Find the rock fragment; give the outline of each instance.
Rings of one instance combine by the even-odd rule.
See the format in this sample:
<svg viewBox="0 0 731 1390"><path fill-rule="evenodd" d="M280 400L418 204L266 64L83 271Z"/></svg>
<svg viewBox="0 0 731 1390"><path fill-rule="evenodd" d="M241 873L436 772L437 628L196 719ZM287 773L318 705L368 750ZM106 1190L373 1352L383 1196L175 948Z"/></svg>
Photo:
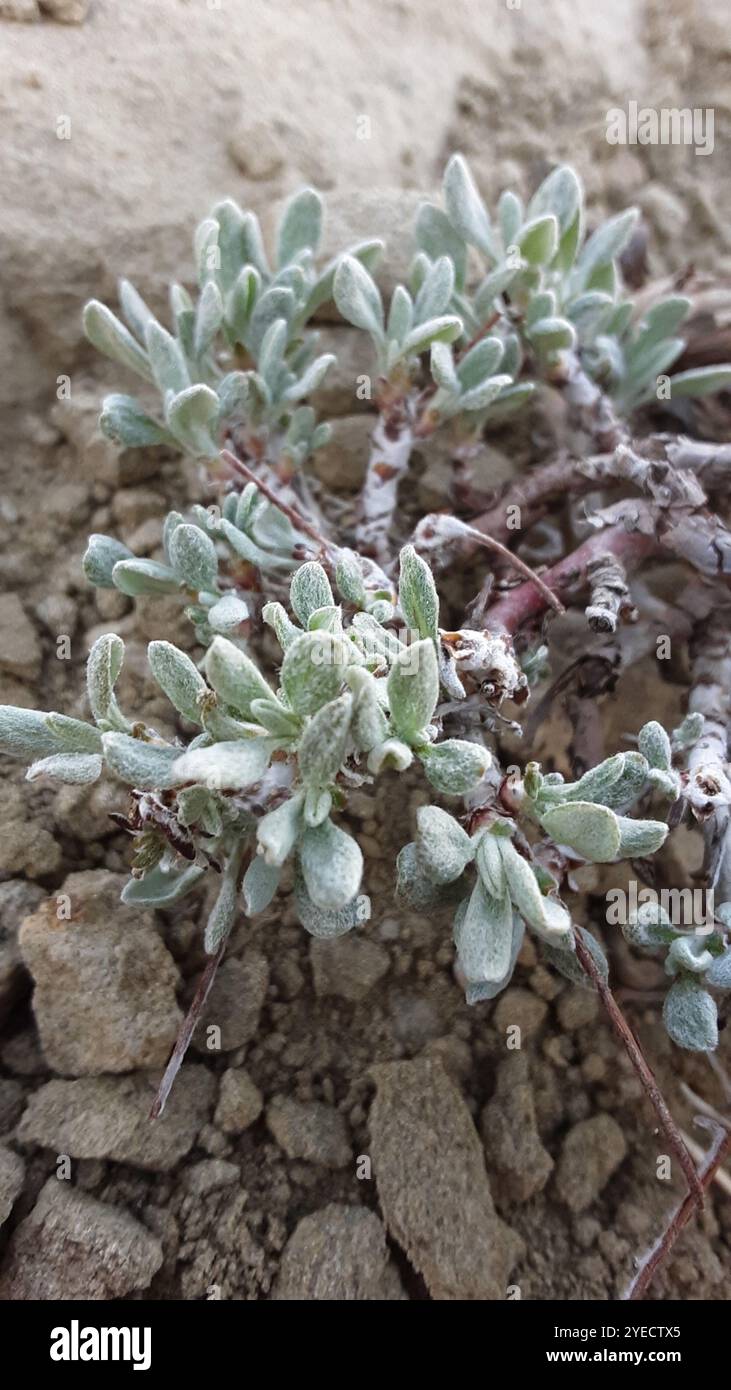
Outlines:
<svg viewBox="0 0 731 1390"><path fill-rule="evenodd" d="M299 1221L285 1248L272 1298L278 1301L304 1300L318 1301L403 1300L405 1296L397 1270L388 1253L383 1225L375 1214L365 1208L333 1203Z"/></svg>
<svg viewBox="0 0 731 1390"><path fill-rule="evenodd" d="M386 1226L425 1280L434 1299L503 1300L506 1295L509 1274L519 1252L520 1241L498 1217L494 1208L480 1141L463 1097L436 1059L419 1058L409 1061L384 1064L372 1068L378 1089L369 1114L374 1174Z"/></svg>

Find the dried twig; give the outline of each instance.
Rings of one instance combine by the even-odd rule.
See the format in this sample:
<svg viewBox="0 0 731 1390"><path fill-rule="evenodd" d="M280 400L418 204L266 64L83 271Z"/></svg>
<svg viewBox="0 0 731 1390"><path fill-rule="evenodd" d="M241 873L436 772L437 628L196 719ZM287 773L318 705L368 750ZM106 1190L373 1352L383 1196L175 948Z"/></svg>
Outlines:
<svg viewBox="0 0 731 1390"><path fill-rule="evenodd" d="M669 1254L694 1212L697 1200L695 1192L690 1191L672 1213L661 1236L641 1262L637 1272L623 1298L628 1301L637 1301L643 1297L657 1271ZM715 1135L713 1145L696 1179L703 1193L709 1187L721 1165L731 1150L731 1129L719 1125L714 1127Z"/></svg>
<svg viewBox="0 0 731 1390"><path fill-rule="evenodd" d="M150 1119L157 1119L162 1113L186 1054L196 1027L200 1018L225 951L226 941L224 938L214 955L210 956L198 983L194 996L180 1029L171 1055L150 1112Z"/></svg>
<svg viewBox="0 0 731 1390"><path fill-rule="evenodd" d="M625 1049L653 1107L670 1146L676 1154L688 1184L691 1203L702 1207L704 1202L704 1190L691 1157L637 1040L600 971L595 960L581 938L580 933L574 932L577 959L586 973L594 983L614 1029Z"/></svg>

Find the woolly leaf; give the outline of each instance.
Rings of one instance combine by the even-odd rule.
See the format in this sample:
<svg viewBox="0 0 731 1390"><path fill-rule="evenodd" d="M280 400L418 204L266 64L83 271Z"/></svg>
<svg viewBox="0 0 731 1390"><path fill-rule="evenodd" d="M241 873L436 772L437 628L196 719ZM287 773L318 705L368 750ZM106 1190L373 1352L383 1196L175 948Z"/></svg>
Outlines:
<svg viewBox="0 0 731 1390"><path fill-rule="evenodd" d="M411 544L401 550L399 560L399 605L405 621L411 632L416 633L423 639L431 639L436 643L438 636L439 601L435 584L431 570Z"/></svg>
<svg viewBox="0 0 731 1390"><path fill-rule="evenodd" d="M247 655L225 637L216 636L210 646L205 659L206 675L212 687L225 703L248 718L252 715L251 705L254 699L275 700L275 695L256 666Z"/></svg>
<svg viewBox="0 0 731 1390"><path fill-rule="evenodd" d="M488 750L480 745L460 739L448 739L440 743L419 750L419 756L423 764L427 778L438 791L446 795L467 795L480 783L491 763L491 755Z"/></svg>
<svg viewBox="0 0 731 1390"><path fill-rule="evenodd" d="M160 790L176 785L176 779L173 773L173 766L180 753L179 749L167 745L150 743L121 732L110 732L103 735L104 755L109 766L124 782L140 790Z"/></svg>
<svg viewBox="0 0 731 1390"><path fill-rule="evenodd" d="M510 965L513 936L513 915L509 895L496 899L487 894L481 880L477 879L465 911L455 920L454 937L461 968L469 981L479 983L495 983L505 977Z"/></svg>
<svg viewBox="0 0 731 1390"><path fill-rule="evenodd" d="M267 738L252 738L248 740L216 743L210 746L194 748L177 756L171 770L175 786L188 782L199 782L217 790L245 790L260 781L267 767L272 752L272 741Z"/></svg>
<svg viewBox="0 0 731 1390"><path fill-rule="evenodd" d="M242 889L245 910L248 916L254 915L264 910L271 902L277 891L281 876L281 869L266 862L262 856L256 854L249 865L243 878Z"/></svg>
<svg viewBox="0 0 731 1390"><path fill-rule="evenodd" d="M552 260L558 247L559 240L557 219L552 213L536 218L525 224L518 239L518 244L521 254L530 265L546 265Z"/></svg>
<svg viewBox="0 0 731 1390"><path fill-rule="evenodd" d="M576 801L554 807L541 817L541 823L548 834L560 845L565 845L582 858L599 863L610 862L618 856L621 842L620 829L616 815L608 808L590 802Z"/></svg>
<svg viewBox="0 0 731 1390"><path fill-rule="evenodd" d="M304 793L297 793L265 816L259 822L257 828L257 840L259 849L268 865L281 867L293 849L302 829L302 811L304 800Z"/></svg>
<svg viewBox="0 0 731 1390"><path fill-rule="evenodd" d="M239 627L249 618L249 610L247 604L235 594L227 593L215 604L208 610L207 621L211 629L216 633L223 635L236 632Z"/></svg>
<svg viewBox="0 0 731 1390"><path fill-rule="evenodd" d="M179 582L173 570L168 566L152 560L131 558L121 560L113 566L112 575L114 586L129 597L136 597L147 594L160 595L176 592L179 588Z"/></svg>
<svg viewBox="0 0 731 1390"><path fill-rule="evenodd" d="M576 955L573 940L568 940L563 944L550 944L544 939L542 953L545 960L572 983L596 992L596 986L590 976L585 972ZM607 960L596 939L583 926L574 929L580 934L582 942L597 966L602 979L606 983L609 977L609 968Z"/></svg>
<svg viewBox="0 0 731 1390"><path fill-rule="evenodd" d="M173 442L169 433L143 410L134 398L121 394L111 394L104 399L99 420L100 431L109 439L130 448L146 447Z"/></svg>
<svg viewBox="0 0 731 1390"><path fill-rule="evenodd" d="M339 264L334 280L334 299L340 314L350 323L369 332L379 343L384 338L384 322L383 305L380 293L373 279L360 261L346 254Z"/></svg>
<svg viewBox="0 0 731 1390"><path fill-rule="evenodd" d="M706 975L706 983L716 988L727 990L731 990L731 947L714 960Z"/></svg>
<svg viewBox="0 0 731 1390"><path fill-rule="evenodd" d="M300 843L299 855L302 872L309 897L316 907L331 911L337 911L345 907L359 892L364 858L359 846L353 838L328 819L320 826L305 830Z"/></svg>
<svg viewBox="0 0 731 1390"><path fill-rule="evenodd" d="M94 643L88 656L86 671L87 693L92 714L98 723L126 730L128 726L120 714L114 694L114 687L122 666L125 648L122 639L112 632L100 636Z"/></svg>
<svg viewBox="0 0 731 1390"><path fill-rule="evenodd" d="M310 188L305 188L293 196L288 202L284 210L278 232L277 245L277 264L280 268L287 265L303 250L316 251L321 238L323 214L322 200L316 191Z"/></svg>
<svg viewBox="0 0 731 1390"><path fill-rule="evenodd" d="M119 562L133 557L132 552L122 543L111 537L96 533L89 537L83 560L83 568L85 576L90 583L96 587L111 589L115 587L113 576L114 567Z"/></svg>
<svg viewBox="0 0 731 1390"><path fill-rule="evenodd" d="M304 783L309 787L324 787L334 781L345 755L354 698L348 693L322 706L313 716L302 735L298 749L299 768Z"/></svg>
<svg viewBox="0 0 731 1390"><path fill-rule="evenodd" d="M218 574L218 559L214 543L206 533L196 526L184 523L177 526L170 537L169 544L169 554L171 565L181 583L194 590L207 592L216 591Z"/></svg>
<svg viewBox="0 0 731 1390"><path fill-rule="evenodd" d="M360 660L353 644L337 634L321 631L305 633L290 644L285 654L280 675L282 686L290 706L297 714L312 714L324 704L336 697L343 682L346 669L351 662Z"/></svg>
<svg viewBox="0 0 731 1390"><path fill-rule="evenodd" d="M474 857L474 846L469 836L456 819L440 808L433 806L422 806L417 812L418 834L416 844L417 860L427 877L439 884L449 883L458 878Z"/></svg>
<svg viewBox="0 0 731 1390"><path fill-rule="evenodd" d="M392 722L395 730L407 743L423 736L423 732L430 721L437 703L439 692L438 666L434 644L429 640L421 640L399 654L391 668L388 679L388 696Z"/></svg>
<svg viewBox="0 0 731 1390"><path fill-rule="evenodd" d="M326 909L314 903L309 895L303 874L299 871L295 878L295 903L302 925L309 934L320 939L332 939L345 934L370 918L370 900L364 895L358 895L339 909Z"/></svg>
<svg viewBox="0 0 731 1390"><path fill-rule="evenodd" d="M478 838L476 850L476 865L486 891L490 896L501 899L507 890L507 883L505 868L499 847L499 837L487 831Z"/></svg>
<svg viewBox="0 0 731 1390"><path fill-rule="evenodd" d="M686 1050L706 1052L715 1050L718 1042L717 1009L712 997L695 978L686 975L677 980L671 987L664 1001L663 1018L668 1034L675 1043Z"/></svg>
<svg viewBox="0 0 731 1390"><path fill-rule="evenodd" d="M360 560L356 553L349 549L344 549L339 550L335 573L335 580L339 592L344 599L360 608L365 607L367 596Z"/></svg>
<svg viewBox="0 0 731 1390"><path fill-rule="evenodd" d="M96 300L92 300L85 307L83 317L84 330L89 341L104 355L122 364L146 380L152 382L154 378L147 355L124 326L107 307Z"/></svg>
<svg viewBox="0 0 731 1390"><path fill-rule="evenodd" d="M150 870L140 879L131 878L122 889L121 898L122 902L130 906L162 906L183 897L203 878L206 872L205 867L189 863L184 869L164 871L158 865Z"/></svg>
<svg viewBox="0 0 731 1390"><path fill-rule="evenodd" d="M654 853L661 847L668 835L669 827L663 822L651 820L636 820L620 816L616 818L620 833L620 841L619 856L625 858L641 857Z"/></svg>
<svg viewBox="0 0 731 1390"><path fill-rule="evenodd" d="M294 573L290 587L290 602L293 610L303 627L307 627L311 616L316 610L333 605L333 594L325 570L317 561L311 561L301 565Z"/></svg>
<svg viewBox="0 0 731 1390"><path fill-rule="evenodd" d="M26 780L32 782L45 775L68 784L86 784L95 782L102 773L102 758L99 754L89 753L65 753L50 755L32 764L26 774Z"/></svg>
<svg viewBox="0 0 731 1390"><path fill-rule="evenodd" d="M185 718L196 723L200 723L200 709L199 700L209 693L205 682L191 659L171 643L164 641L152 641L148 647L148 659L153 676L170 701Z"/></svg>
<svg viewBox="0 0 731 1390"><path fill-rule="evenodd" d="M461 155L456 154L448 161L443 180L443 193L446 212L451 224L464 240L473 245L485 255L494 259L494 243L489 218L483 201L478 192L466 161Z"/></svg>
<svg viewBox="0 0 731 1390"><path fill-rule="evenodd" d="M671 378L671 397L700 397L714 392L731 390L731 364L696 368L675 374Z"/></svg>

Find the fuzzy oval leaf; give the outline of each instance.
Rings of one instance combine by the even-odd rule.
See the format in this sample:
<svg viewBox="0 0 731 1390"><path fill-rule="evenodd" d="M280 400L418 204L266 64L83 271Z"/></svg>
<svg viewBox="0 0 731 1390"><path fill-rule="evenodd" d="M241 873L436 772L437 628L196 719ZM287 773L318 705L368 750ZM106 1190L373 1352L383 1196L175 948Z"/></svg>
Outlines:
<svg viewBox="0 0 731 1390"><path fill-rule="evenodd" d="M265 861L269 865L281 867L293 849L303 827L302 814L304 799L304 793L297 793L272 811L266 814L259 822L257 828L257 843Z"/></svg>
<svg viewBox="0 0 731 1390"><path fill-rule="evenodd" d="M122 364L146 380L152 382L154 377L147 355L125 327L107 307L97 300L92 300L86 305L83 315L83 324L85 333L90 342L104 355Z"/></svg>
<svg viewBox="0 0 731 1390"><path fill-rule="evenodd" d="M334 781L345 756L354 698L349 694L345 694L321 707L313 716L307 725L299 743L298 754L300 773L305 784L309 787L324 787Z"/></svg>
<svg viewBox="0 0 731 1390"><path fill-rule="evenodd" d="M140 879L131 878L125 885L121 894L121 901L130 906L160 906L176 900L188 893L205 875L207 871L205 867L190 863L182 870L165 872L158 866L149 871Z"/></svg>
<svg viewBox="0 0 731 1390"><path fill-rule="evenodd" d="M337 911L345 907L358 893L362 877L363 857L358 842L329 819L319 826L306 830L300 842L299 855L301 868L308 894L315 906L330 911Z"/></svg>
<svg viewBox="0 0 731 1390"><path fill-rule="evenodd" d="M272 741L268 738L259 737L246 740L216 743L210 746L191 749L177 756L171 769L174 785L180 785L187 782L202 783L210 789L223 790L245 790L259 782L268 765L272 749Z"/></svg>
<svg viewBox="0 0 731 1390"><path fill-rule="evenodd" d="M322 608L333 606L334 601L331 587L324 569L317 561L311 561L300 565L293 575L290 586L290 603L295 614L302 626L306 628L313 613Z"/></svg>
<svg viewBox="0 0 731 1390"><path fill-rule="evenodd" d="M379 342L384 339L384 315L382 299L375 282L360 261L346 254L340 262L334 278L334 299L340 314L350 323L368 332Z"/></svg>
<svg viewBox="0 0 731 1390"><path fill-rule="evenodd" d="M200 709L199 700L208 693L208 687L191 659L171 643L164 641L152 641L148 647L148 659L153 676L170 701L185 718L195 723L200 723Z"/></svg>
<svg viewBox="0 0 731 1390"><path fill-rule="evenodd" d="M454 937L460 965L468 981L476 983L495 983L503 979L509 970L513 937L513 915L509 895L496 899L487 894L482 881L478 877L465 911L455 920Z"/></svg>
<svg viewBox="0 0 731 1390"><path fill-rule="evenodd" d="M104 755L108 765L123 781L139 790L161 790L177 785L172 769L181 750L167 745L153 744L120 732L112 732L103 734Z"/></svg>
<svg viewBox="0 0 731 1390"><path fill-rule="evenodd" d="M285 654L280 674L282 687L291 708L298 714L313 714L323 705L336 697L343 682L348 665L361 659L353 644L337 634L323 630L303 634L291 643Z"/></svg>
<svg viewBox="0 0 731 1390"><path fill-rule="evenodd" d="M715 1051L718 1041L717 1007L712 997L697 979L684 975L671 986L665 999L663 1009L663 1020L668 1034L677 1045L687 1050L704 1052Z"/></svg>
<svg viewBox="0 0 731 1390"><path fill-rule="evenodd" d="M455 818L437 806L422 806L417 812L418 831L416 845L417 859L426 876L439 884L449 883L457 879L474 857L475 848L470 837Z"/></svg>
<svg viewBox="0 0 731 1390"><path fill-rule="evenodd" d="M438 791L446 795L467 795L480 783L491 763L491 755L486 748L466 740L449 739L418 751L423 764L427 778Z"/></svg>
<svg viewBox="0 0 731 1390"><path fill-rule="evenodd" d="M242 890L245 911L249 916L257 914L269 906L277 891L281 876L281 869L266 862L262 856L255 855L248 867L243 879Z"/></svg>
<svg viewBox="0 0 731 1390"><path fill-rule="evenodd" d="M83 560L83 568L85 576L90 583L96 587L114 589L113 569L117 563L124 560L134 558L131 550L116 539L96 532L89 537Z"/></svg>
<svg viewBox="0 0 731 1390"><path fill-rule="evenodd" d="M206 675L212 687L225 703L247 717L251 717L251 706L254 699L276 700L274 694L252 660L229 640L221 636L216 636L210 646L205 659Z"/></svg>
<svg viewBox="0 0 731 1390"><path fill-rule="evenodd" d="M169 540L169 553L171 565L181 583L196 591L215 592L218 576L218 558L214 543L206 533L195 525L183 523L175 528Z"/></svg>
<svg viewBox="0 0 731 1390"><path fill-rule="evenodd" d="M431 719L439 696L439 679L437 658L433 642L427 639L413 644L398 656L391 667L388 679L388 696L392 722L395 730L407 743L421 736Z"/></svg>
<svg viewBox="0 0 731 1390"><path fill-rule="evenodd" d="M609 808L589 802L575 801L554 807L541 817L541 825L557 844L566 846L583 858L598 863L611 862L619 854L621 838L617 817Z"/></svg>
<svg viewBox="0 0 731 1390"><path fill-rule="evenodd" d="M405 621L411 632L418 633L421 639L438 640L439 599L431 569L411 544L401 550L399 560L399 604Z"/></svg>

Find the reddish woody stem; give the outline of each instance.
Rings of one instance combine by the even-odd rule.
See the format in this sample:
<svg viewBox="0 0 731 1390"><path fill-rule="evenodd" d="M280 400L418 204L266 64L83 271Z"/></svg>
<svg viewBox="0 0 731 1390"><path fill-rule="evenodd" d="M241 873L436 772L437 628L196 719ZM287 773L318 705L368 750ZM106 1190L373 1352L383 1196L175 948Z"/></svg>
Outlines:
<svg viewBox="0 0 731 1390"><path fill-rule="evenodd" d="M628 570L633 568L657 548L656 540L637 531L627 531L623 525L617 525L597 532L573 552L541 575L542 584L558 596L567 597L571 591L586 583L588 566L600 556L610 554L616 556ZM542 615L547 605L544 594L530 581L505 593L488 611L486 621L491 630L503 630L513 634L526 622Z"/></svg>
<svg viewBox="0 0 731 1390"><path fill-rule="evenodd" d="M594 958L584 943L579 932L574 932L577 959L594 984L605 1008L615 1032L621 1041L653 1107L670 1146L677 1156L688 1185L690 1204L702 1207L704 1203L704 1189L692 1159L636 1038L601 973Z"/></svg>
<svg viewBox="0 0 731 1390"><path fill-rule="evenodd" d="M673 1211L660 1238L643 1259L637 1272L623 1298L628 1301L638 1301L643 1297L656 1273L673 1248L678 1238L694 1213L697 1203L696 1192L688 1192L683 1200ZM731 1129L718 1125L712 1146L697 1176L700 1187L703 1192L710 1186L718 1170L731 1150Z"/></svg>

